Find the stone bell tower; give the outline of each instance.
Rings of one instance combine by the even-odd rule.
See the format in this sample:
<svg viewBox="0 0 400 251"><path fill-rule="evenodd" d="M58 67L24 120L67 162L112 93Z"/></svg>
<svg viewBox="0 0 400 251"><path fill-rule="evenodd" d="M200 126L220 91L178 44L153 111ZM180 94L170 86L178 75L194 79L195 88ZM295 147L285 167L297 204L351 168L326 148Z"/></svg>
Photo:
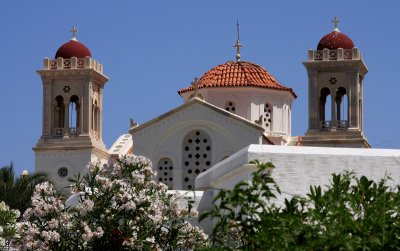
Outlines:
<svg viewBox="0 0 400 251"><path fill-rule="evenodd" d="M324 36L320 41L316 50L308 50L308 60L303 63L307 70L309 80L308 91L308 110L309 114L308 123L308 130L302 141L302 145L309 146L347 147L356 148L371 148L363 133L363 81L364 77L368 71L359 49L355 47L352 40L346 35L339 31L336 24L340 21L335 17L333 21L335 26L332 32Z"/></svg>
<svg viewBox="0 0 400 251"><path fill-rule="evenodd" d="M60 47L56 53L55 59L44 58L43 69L37 71L41 77L43 84L42 134L37 144L33 149L35 153L35 170L48 173L58 190L63 189L68 185L67 178L79 173L85 173L88 162L98 160L104 162L108 160L108 154L102 139L102 119L103 89L109 78L103 74L103 66L92 58L91 53L87 47L78 41L75 36L77 30L74 26L71 31L73 35L71 40Z"/></svg>

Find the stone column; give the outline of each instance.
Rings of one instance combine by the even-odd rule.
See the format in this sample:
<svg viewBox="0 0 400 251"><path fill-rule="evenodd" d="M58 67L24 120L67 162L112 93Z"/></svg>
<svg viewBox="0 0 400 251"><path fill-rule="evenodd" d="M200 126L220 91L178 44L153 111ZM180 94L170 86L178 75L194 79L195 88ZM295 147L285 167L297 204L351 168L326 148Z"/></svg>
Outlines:
<svg viewBox="0 0 400 251"><path fill-rule="evenodd" d="M334 96L334 92L331 91L331 122L330 129L335 128L337 127L336 112L336 96Z"/></svg>
<svg viewBox="0 0 400 251"><path fill-rule="evenodd" d="M99 88L99 102L98 107L99 105L98 112L98 137L99 141L102 141L102 100L103 88Z"/></svg>
<svg viewBox="0 0 400 251"><path fill-rule="evenodd" d="M351 112L351 116L349 118L349 128L359 128L359 119L360 121L359 115L360 117L359 108L358 85L358 81L356 76L359 74L356 72L349 72L350 75L349 78L350 83L349 86L350 93L348 97L349 99L350 108Z"/></svg>
<svg viewBox="0 0 400 251"><path fill-rule="evenodd" d="M69 102L64 102L65 113L64 120L64 136L62 137L66 138L69 138Z"/></svg>
<svg viewBox="0 0 400 251"><path fill-rule="evenodd" d="M51 131L53 127L54 129L54 120L52 115L53 101L52 103L51 92L51 80L47 79L43 81L43 107L42 128L42 136L46 137L50 136L52 132Z"/></svg>

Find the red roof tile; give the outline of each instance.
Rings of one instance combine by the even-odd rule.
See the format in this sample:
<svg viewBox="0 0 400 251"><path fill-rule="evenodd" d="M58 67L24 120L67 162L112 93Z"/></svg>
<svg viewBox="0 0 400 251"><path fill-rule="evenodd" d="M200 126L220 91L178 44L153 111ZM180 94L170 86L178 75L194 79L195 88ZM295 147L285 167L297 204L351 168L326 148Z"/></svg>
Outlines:
<svg viewBox="0 0 400 251"><path fill-rule="evenodd" d="M257 87L287 91L291 93L296 99L297 97L293 90L281 84L261 66L247 61L230 61L217 66L205 73L199 80L198 89L204 88L223 87ZM195 86L190 86L190 87L182 89L178 91L179 94L194 90Z"/></svg>

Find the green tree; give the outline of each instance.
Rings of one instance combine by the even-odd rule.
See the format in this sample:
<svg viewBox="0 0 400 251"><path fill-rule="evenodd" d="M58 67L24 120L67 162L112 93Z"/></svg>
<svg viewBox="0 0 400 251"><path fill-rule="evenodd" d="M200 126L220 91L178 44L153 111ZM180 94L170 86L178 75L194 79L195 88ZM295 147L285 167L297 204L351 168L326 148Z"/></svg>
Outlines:
<svg viewBox="0 0 400 251"><path fill-rule="evenodd" d="M31 174L23 175L16 177L13 165L13 162L9 166L5 166L0 169L0 201L4 201L10 208L14 209L18 209L22 214L27 208L31 206L31 198L33 194L34 188L37 184L41 183L48 180L47 175L43 173L37 172Z"/></svg>
<svg viewBox="0 0 400 251"><path fill-rule="evenodd" d="M285 199L283 207L278 207L272 203L280 192L279 188L266 170L273 167L272 163L263 163L253 162L259 165L251 180L240 182L231 190L221 190L215 200L215 206L213 210L202 214L200 220L209 217L218 221L211 236L212 248L218 248L226 250L366 250L398 250L400 246L400 187L389 187L387 177L377 182L364 176L358 177L353 173L332 174L330 185L323 189L319 186L310 186L310 192L304 197L295 197L289 200Z"/></svg>

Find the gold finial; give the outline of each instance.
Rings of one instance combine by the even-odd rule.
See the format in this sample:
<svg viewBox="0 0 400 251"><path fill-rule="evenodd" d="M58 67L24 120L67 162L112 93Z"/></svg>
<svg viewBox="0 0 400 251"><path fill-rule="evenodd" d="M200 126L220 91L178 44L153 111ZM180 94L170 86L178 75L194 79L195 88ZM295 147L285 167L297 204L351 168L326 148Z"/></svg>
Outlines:
<svg viewBox="0 0 400 251"><path fill-rule="evenodd" d="M335 16L333 20L331 21L334 25L334 30L337 30L338 32L338 23L341 21Z"/></svg>
<svg viewBox="0 0 400 251"><path fill-rule="evenodd" d="M237 21L237 40L235 44L234 43L233 47L236 47L236 61L240 61L241 56L240 53L240 47L244 45L242 44L240 44L240 33L238 19Z"/></svg>
<svg viewBox="0 0 400 251"><path fill-rule="evenodd" d="M78 29L74 26L69 30L72 34L72 39L71 40L77 41L76 36L77 31L78 33Z"/></svg>

